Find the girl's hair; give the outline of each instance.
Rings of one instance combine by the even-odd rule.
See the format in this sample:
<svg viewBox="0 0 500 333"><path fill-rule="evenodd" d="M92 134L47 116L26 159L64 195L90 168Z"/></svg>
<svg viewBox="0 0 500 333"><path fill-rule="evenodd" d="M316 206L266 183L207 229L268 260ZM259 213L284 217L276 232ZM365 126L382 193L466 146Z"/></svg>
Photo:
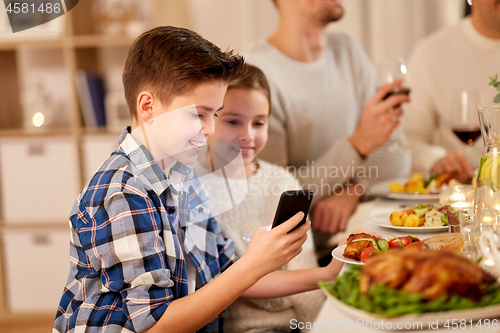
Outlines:
<svg viewBox="0 0 500 333"><path fill-rule="evenodd" d="M235 84L230 84L228 87L228 91L231 89L238 89L259 90L263 92L267 99L269 103L269 114L271 111L271 97L269 85L265 75L258 67L245 63L246 73L242 80Z"/></svg>

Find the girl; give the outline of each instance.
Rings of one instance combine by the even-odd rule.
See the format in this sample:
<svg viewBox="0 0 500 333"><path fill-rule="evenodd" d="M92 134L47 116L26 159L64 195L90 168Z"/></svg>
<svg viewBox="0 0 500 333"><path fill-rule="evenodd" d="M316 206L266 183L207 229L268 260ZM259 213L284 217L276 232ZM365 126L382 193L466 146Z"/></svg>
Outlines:
<svg viewBox="0 0 500 333"><path fill-rule="evenodd" d="M224 207L222 197L228 193L221 190L223 182L205 176L203 182L210 197L212 211L223 212L218 217L224 235L234 241L237 255L242 255L247 249L249 238L257 228L273 220L282 191L301 189L298 181L283 168L259 160L257 156L266 144L270 109L270 93L268 83L262 71L256 67L247 64L248 74L245 80L237 85L228 87L224 100L224 108L219 112L215 124L215 134L208 139L211 156L206 158L195 167L200 175L220 168L214 166L214 161L229 161L228 156L235 156L234 151L241 152L243 176L238 179L237 168L227 169L224 176L230 178L227 184L235 206L228 209L227 200ZM225 332L290 332L292 320L299 322L312 322L316 317L325 298L319 290L281 298L265 299L239 299L227 309L225 317ZM287 270L308 269L318 267L312 239L310 234L299 255L281 269ZM342 263L338 263L339 271Z"/></svg>

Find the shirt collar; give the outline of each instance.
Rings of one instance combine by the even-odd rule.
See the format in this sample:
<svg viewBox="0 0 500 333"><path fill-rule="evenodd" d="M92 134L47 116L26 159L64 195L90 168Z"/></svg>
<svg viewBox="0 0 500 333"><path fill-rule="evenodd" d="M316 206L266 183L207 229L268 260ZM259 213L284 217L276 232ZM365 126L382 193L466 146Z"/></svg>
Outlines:
<svg viewBox="0 0 500 333"><path fill-rule="evenodd" d="M465 35L471 42L476 44L484 49L491 49L496 50L500 49L500 40L487 37L478 32L475 28L472 23L472 18L468 17L461 22L462 30Z"/></svg>
<svg viewBox="0 0 500 333"><path fill-rule="evenodd" d="M140 172L140 176L144 177L147 182L151 184L153 190L160 196L168 187L176 196L178 193L170 179L165 174L160 167L155 161L149 150L132 136L130 127L123 128L123 130L119 140L120 147L129 157L132 162ZM177 161L170 170L170 173L175 172L190 178L194 175L193 169Z"/></svg>

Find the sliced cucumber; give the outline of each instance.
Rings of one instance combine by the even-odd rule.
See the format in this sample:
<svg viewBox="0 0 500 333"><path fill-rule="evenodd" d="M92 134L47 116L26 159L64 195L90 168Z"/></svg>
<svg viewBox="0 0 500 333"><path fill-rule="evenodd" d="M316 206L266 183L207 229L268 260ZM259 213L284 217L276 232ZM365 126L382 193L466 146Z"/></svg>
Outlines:
<svg viewBox="0 0 500 333"><path fill-rule="evenodd" d="M380 251L384 251L388 250L389 246L388 242L384 239L381 238L377 240L377 246Z"/></svg>

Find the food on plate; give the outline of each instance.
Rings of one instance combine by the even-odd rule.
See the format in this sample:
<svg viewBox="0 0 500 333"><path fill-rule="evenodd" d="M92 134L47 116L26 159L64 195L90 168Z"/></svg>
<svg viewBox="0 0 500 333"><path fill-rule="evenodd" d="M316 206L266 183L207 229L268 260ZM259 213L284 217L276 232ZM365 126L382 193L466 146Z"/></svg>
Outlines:
<svg viewBox="0 0 500 333"><path fill-rule="evenodd" d="M462 234L458 233L444 233L427 238L422 241L429 250L447 250L457 252L461 252L464 248L464 238Z"/></svg>
<svg viewBox="0 0 500 333"><path fill-rule="evenodd" d="M407 235L409 236L399 237L394 237L390 239L388 239L389 248L404 248L415 242L419 242L421 240L417 237L412 235Z"/></svg>
<svg viewBox="0 0 500 333"><path fill-rule="evenodd" d="M441 297L449 298L454 294L475 301L480 300L482 296L486 294L487 286L496 280L493 277L472 261L465 258L460 254L452 251L412 251L390 250L368 259L363 268L359 283L360 291L366 295L371 286L382 284L391 289L398 289L406 293L423 295L430 300L435 300Z"/></svg>
<svg viewBox="0 0 500 333"><path fill-rule="evenodd" d="M356 233L348 236L346 247L344 251L343 256L347 258L359 261L364 261L373 254L385 251L391 248L404 248L414 242L420 242L419 238L414 236L396 237L386 240L382 238L378 238L367 233Z"/></svg>
<svg viewBox="0 0 500 333"><path fill-rule="evenodd" d="M450 172L446 173L436 174L426 179L421 173L413 173L409 180L404 184L394 181L389 183L389 191L393 193L400 193L423 194L435 194L440 192L440 188L444 185L452 186L462 184L459 180L463 176L458 172Z"/></svg>
<svg viewBox="0 0 500 333"><path fill-rule="evenodd" d="M358 233L349 235L343 256L350 259L364 262L371 256L394 248L397 249L444 250L459 252L463 250L464 246L464 238L461 234L455 233L451 233L441 234L421 240L417 237L412 235L396 237L394 236L388 239L378 238L367 233Z"/></svg>
<svg viewBox="0 0 500 333"><path fill-rule="evenodd" d="M369 247L373 247L373 241L377 242L377 237L371 235L366 233L359 233L355 234L352 234L348 236L346 247L343 255L344 257L360 261L361 254L363 250Z"/></svg>
<svg viewBox="0 0 500 333"><path fill-rule="evenodd" d="M392 212L390 216L390 221L392 225L396 226L413 227L417 227L421 226L426 227L440 227L448 225L449 217L450 212L454 216L455 220L458 219L458 212L449 206L440 204L435 206L431 206L427 204L420 204L408 209Z"/></svg>
<svg viewBox="0 0 500 333"><path fill-rule="evenodd" d="M363 262L365 262L367 258L371 256L376 250L374 247L368 247L363 250L360 255L360 260Z"/></svg>
<svg viewBox="0 0 500 333"><path fill-rule="evenodd" d="M425 251L392 249L368 258L364 266L353 265L343 274L339 275L333 284L319 283L322 287L340 301L350 306L375 314L379 317L392 317L404 315L469 309L500 304L500 287L491 276L475 263L457 253L446 251Z"/></svg>

